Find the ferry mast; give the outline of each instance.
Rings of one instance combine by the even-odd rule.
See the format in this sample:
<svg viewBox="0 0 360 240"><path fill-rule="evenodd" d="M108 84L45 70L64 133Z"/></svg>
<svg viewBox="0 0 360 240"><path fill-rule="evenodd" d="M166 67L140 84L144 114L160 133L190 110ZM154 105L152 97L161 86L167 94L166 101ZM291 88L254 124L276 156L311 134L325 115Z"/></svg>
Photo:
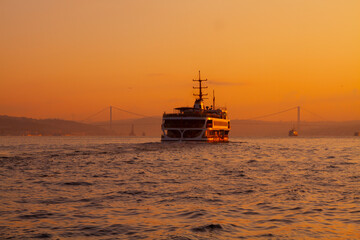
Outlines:
<svg viewBox="0 0 360 240"><path fill-rule="evenodd" d="M192 95L197 96L200 97L196 100L204 101L202 100L207 98L203 98L203 96L207 96L209 94L204 94L202 93L202 89L205 89L209 87L205 86L207 87L202 86L202 82L207 81L207 79L201 79L200 72L199 70L199 79L195 80L194 78L193 81L198 81L199 83L199 87L192 87L195 89L199 89L199 94L194 94Z"/></svg>

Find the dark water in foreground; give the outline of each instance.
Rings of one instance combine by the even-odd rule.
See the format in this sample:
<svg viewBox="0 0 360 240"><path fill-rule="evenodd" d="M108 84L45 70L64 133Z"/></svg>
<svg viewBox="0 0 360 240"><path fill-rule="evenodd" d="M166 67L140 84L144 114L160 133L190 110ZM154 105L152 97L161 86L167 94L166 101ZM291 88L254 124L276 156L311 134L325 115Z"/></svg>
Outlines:
<svg viewBox="0 0 360 240"><path fill-rule="evenodd" d="M0 137L0 238L28 239L33 238L66 239L170 239L178 240L195 239L360 239L360 138L271 138L256 139L234 138L226 144L182 143L161 144L158 138L130 138L20 137Z"/></svg>

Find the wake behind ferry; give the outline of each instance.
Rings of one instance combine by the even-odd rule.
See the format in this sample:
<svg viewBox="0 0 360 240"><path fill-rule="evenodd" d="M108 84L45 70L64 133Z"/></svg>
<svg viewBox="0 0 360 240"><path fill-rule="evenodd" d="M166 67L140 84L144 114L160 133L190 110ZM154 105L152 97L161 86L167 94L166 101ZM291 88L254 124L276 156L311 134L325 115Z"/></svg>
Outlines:
<svg viewBox="0 0 360 240"><path fill-rule="evenodd" d="M193 81L199 82L199 86L193 88L199 90L198 94L193 95L197 97L194 103L193 107L179 107L174 109L174 113L164 113L162 121L162 132L161 141L194 141L217 142L228 142L230 127L230 120L228 116L226 108L220 108L216 109L215 104L215 96L213 96L213 105L209 106L204 106L204 98L202 98L208 94L203 94L202 90L208 87L202 86L202 82L207 81L207 79L203 80L200 77L200 70L199 73L199 79Z"/></svg>

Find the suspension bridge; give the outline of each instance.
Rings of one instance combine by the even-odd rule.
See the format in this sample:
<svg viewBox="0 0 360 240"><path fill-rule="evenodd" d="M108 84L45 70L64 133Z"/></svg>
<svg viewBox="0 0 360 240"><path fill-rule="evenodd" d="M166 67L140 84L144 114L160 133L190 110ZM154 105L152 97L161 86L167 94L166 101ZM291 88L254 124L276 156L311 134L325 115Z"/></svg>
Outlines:
<svg viewBox="0 0 360 240"><path fill-rule="evenodd" d="M296 110L297 114L296 121L296 128L300 130L301 116L301 112L303 111L309 113L317 118L326 121L328 120L324 118L319 115L300 106L295 106L284 110L266 114L253 117L252 118L240 119L238 120L253 120L264 119L278 115L288 112ZM112 129L113 123L113 114L114 110L129 114L133 116L145 118L146 117L151 117L146 115L130 111L116 106L111 105L107 107L106 107L82 120L81 122L87 122L92 119L106 112L107 112L108 116L109 116L108 125L110 129Z"/></svg>
<svg viewBox="0 0 360 240"><path fill-rule="evenodd" d="M321 135L338 134L349 135L349 132L356 131L355 134L359 134L358 127L355 122L353 125L338 125L316 113L309 110L301 106L294 106L283 110L256 116L250 118L232 119L233 133L238 132L238 134L250 134L247 136L266 134L270 136L279 133L284 132L286 128L289 129L293 128L297 131L301 131L301 135L305 134L310 135L316 133ZM134 127L144 136L149 134L152 135L158 135L158 131L161 123L161 116L150 116L137 112L130 111L120 107L111 105L104 108L80 121L90 123L107 128L112 132L121 133L121 134L130 132L130 135L134 135ZM135 117L132 119L114 119L114 116L117 117L117 112L121 112L121 114L125 114ZM279 119L292 119L294 120L280 121L271 121L275 115ZM314 119L318 119L318 121L306 121L310 115ZM252 120L261 120L264 122L252 122ZM292 125L288 124L292 121ZM100 117L102 120L98 121ZM135 126L135 121L137 122Z"/></svg>
<svg viewBox="0 0 360 240"><path fill-rule="evenodd" d="M328 120L324 118L317 114L302 107L298 106L290 108L280 111L276 112L258 116L250 118L240 120L254 120L263 119L274 116L278 115L295 110L297 111L297 115L296 119L297 121L296 125L296 129L300 129L300 124L301 120L300 115L301 117L301 111L303 111L309 113L314 116L324 121L326 121Z"/></svg>
<svg viewBox="0 0 360 240"><path fill-rule="evenodd" d="M92 119L93 119L101 114L108 111L109 117L109 125L108 125L110 129L112 129L113 123L113 110L118 110L118 111L127 113L134 116L141 117L149 117L149 116L142 114L137 113L123 109L119 107L110 105L111 106L106 107L82 120L81 122L87 122Z"/></svg>
<svg viewBox="0 0 360 240"><path fill-rule="evenodd" d="M289 112L294 112L290 114L295 114L290 118L294 119L292 126L288 126L289 132L288 131L289 136L298 136L301 127L301 132L307 131L308 132L310 127L314 129L314 127L318 129L322 127L322 124L319 125L319 123L313 122L307 122L302 119L301 119L304 114L302 113L308 113L304 115L306 115L310 114L318 119L321 119L321 121L329 121L318 114L317 114L304 108L305 107L295 106L297 107L292 107L284 110L266 114L257 116L251 118L241 119L242 121L264 119L283 114ZM251 126L251 122L242 122L242 125L245 124L244 126ZM278 129L282 131L280 125L277 125ZM287 118L288 119L289 118L289 114L288 113ZM276 124L276 121L272 123L272 124ZM286 121L282 123L288 124ZM285 127L285 125L283 124L281 125Z"/></svg>

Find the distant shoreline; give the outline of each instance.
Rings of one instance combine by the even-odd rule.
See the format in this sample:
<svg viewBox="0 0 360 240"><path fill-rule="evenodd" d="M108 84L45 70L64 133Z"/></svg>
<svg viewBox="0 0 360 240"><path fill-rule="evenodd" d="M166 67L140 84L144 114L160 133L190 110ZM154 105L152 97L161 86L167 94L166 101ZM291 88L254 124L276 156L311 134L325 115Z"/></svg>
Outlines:
<svg viewBox="0 0 360 240"><path fill-rule="evenodd" d="M0 136L93 136L103 136L128 137L131 130L131 126L134 125L135 133L137 137L160 137L161 133L160 127L161 125L161 117L157 117L133 119L116 120L112 122L112 130L106 122L98 122L90 124L58 119L35 119L23 117L3 116L0 116ZM240 120L231 120L231 128L230 137L278 137L287 136L289 130L293 127L294 123L292 122L278 121ZM336 122L301 122L299 132L299 137L337 137L354 136L360 132L360 120Z"/></svg>

